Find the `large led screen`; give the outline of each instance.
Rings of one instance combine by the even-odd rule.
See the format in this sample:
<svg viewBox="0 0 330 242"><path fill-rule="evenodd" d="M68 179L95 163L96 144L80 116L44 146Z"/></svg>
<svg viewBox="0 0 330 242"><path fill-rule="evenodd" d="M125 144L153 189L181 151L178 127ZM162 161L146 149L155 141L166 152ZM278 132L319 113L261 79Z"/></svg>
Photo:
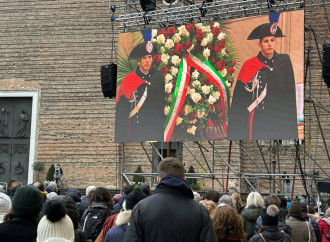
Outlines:
<svg viewBox="0 0 330 242"><path fill-rule="evenodd" d="M286 139L303 139L303 94L304 22L304 11L298 11L243 18L219 22L215 21L131 32L119 34L118 45L118 70L116 108L115 142L175 141L239 140Z"/></svg>

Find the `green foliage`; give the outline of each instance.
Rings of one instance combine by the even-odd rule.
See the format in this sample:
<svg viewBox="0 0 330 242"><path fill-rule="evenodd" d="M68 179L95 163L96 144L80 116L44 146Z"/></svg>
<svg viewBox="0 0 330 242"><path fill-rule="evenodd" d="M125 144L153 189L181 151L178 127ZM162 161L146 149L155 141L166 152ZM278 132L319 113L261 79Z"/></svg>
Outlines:
<svg viewBox="0 0 330 242"><path fill-rule="evenodd" d="M189 185L191 186L192 190L199 190L200 188L200 187L197 182L197 178L187 178L186 180ZM193 167L194 166L190 166L188 172L189 173L195 173L195 171Z"/></svg>
<svg viewBox="0 0 330 242"><path fill-rule="evenodd" d="M129 54L127 52L125 48L123 52L119 52L118 58L118 62L117 81L117 86L119 86L123 78L130 73L135 71L138 65L138 64L137 60L128 60L128 58Z"/></svg>
<svg viewBox="0 0 330 242"><path fill-rule="evenodd" d="M39 172L44 170L45 168L45 164L42 162L35 162L33 165L33 170Z"/></svg>
<svg viewBox="0 0 330 242"><path fill-rule="evenodd" d="M146 180L145 179L143 176L138 175L134 175L133 177L133 181L136 185L138 183L142 183ZM141 166L138 166L135 172L136 173L143 173Z"/></svg>
<svg viewBox="0 0 330 242"><path fill-rule="evenodd" d="M53 181L54 179L54 177L55 167L53 163L48 170L46 178L47 181Z"/></svg>

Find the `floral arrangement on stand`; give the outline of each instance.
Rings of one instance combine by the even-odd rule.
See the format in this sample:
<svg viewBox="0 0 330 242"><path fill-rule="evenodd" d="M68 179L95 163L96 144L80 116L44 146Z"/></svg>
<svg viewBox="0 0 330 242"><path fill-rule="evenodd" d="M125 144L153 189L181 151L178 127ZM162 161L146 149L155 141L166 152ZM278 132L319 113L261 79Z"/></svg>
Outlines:
<svg viewBox="0 0 330 242"><path fill-rule="evenodd" d="M226 137L228 117L229 95L229 88L233 82L234 67L236 63L234 60L234 53L230 44L230 38L223 30L223 26L217 22L207 22L205 23L183 25L178 27L172 27L156 29L152 29L152 42L160 54L154 57L153 63L157 69L161 72L164 77L165 83L165 99L166 105L163 113L168 117L164 126L165 132L165 141L183 140L216 140Z"/></svg>

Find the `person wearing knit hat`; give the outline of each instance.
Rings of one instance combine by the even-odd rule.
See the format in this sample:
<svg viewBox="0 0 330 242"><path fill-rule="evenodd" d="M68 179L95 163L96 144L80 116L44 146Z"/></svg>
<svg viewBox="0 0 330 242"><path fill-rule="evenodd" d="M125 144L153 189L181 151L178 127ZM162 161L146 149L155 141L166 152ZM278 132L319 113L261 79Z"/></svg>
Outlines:
<svg viewBox="0 0 330 242"><path fill-rule="evenodd" d="M26 186L28 185L17 188L12 201L12 211L5 216L4 223L0 224L0 235L1 241L19 242L24 241L35 241L37 234L37 219L41 210L44 200L43 196L38 189L32 186Z"/></svg>
<svg viewBox="0 0 330 242"><path fill-rule="evenodd" d="M291 232L291 236L294 242L295 241L309 241L316 242L317 240L314 231L313 227L309 221L305 221L305 220L302 215L302 207L299 201L295 201L290 204L286 221L287 225L289 225L292 231Z"/></svg>
<svg viewBox="0 0 330 242"><path fill-rule="evenodd" d="M116 225L107 232L105 238L104 237L104 242L117 241L124 241L124 237L126 232L126 229L127 225L132 213L132 210L137 203L143 199L147 197L147 196L141 189L137 188L135 188L132 192L127 195L126 199L123 204L124 211L119 213L116 220Z"/></svg>
<svg viewBox="0 0 330 242"><path fill-rule="evenodd" d="M319 226L318 225L316 221L312 219L311 220L307 214L307 206L306 202L300 201L300 203L302 207L302 217L306 220L304 221L309 221L313 227L316 238L318 242L320 242L322 241L322 237Z"/></svg>
<svg viewBox="0 0 330 242"><path fill-rule="evenodd" d="M276 241L288 242L292 241L289 235L280 231L278 227L278 218L279 208L275 205L273 204L268 206L266 212L262 217L262 225L259 230L259 233L254 235L249 241L250 242Z"/></svg>
<svg viewBox="0 0 330 242"><path fill-rule="evenodd" d="M3 193L0 193L0 223L4 222L3 221L3 219L4 215L5 215L10 212L12 205L11 201L9 196Z"/></svg>
<svg viewBox="0 0 330 242"><path fill-rule="evenodd" d="M114 204L118 203L123 195L121 194L115 194L112 199L113 203Z"/></svg>
<svg viewBox="0 0 330 242"><path fill-rule="evenodd" d="M45 214L46 214L40 221L38 225L37 232L38 236L37 237L37 242L42 242L51 239L54 241L63 241L63 239L70 241L74 241L74 228L73 223L70 217L66 213L65 204L61 201L57 199L47 202Z"/></svg>

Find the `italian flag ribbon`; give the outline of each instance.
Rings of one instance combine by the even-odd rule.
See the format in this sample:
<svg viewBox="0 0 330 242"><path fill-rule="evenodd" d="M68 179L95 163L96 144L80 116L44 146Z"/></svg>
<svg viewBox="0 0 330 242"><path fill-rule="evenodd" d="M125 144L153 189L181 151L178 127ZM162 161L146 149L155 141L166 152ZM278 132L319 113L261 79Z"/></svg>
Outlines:
<svg viewBox="0 0 330 242"><path fill-rule="evenodd" d="M169 141L176 123L178 113L181 109L186 98L189 83L190 79L190 72L191 66L201 73L206 75L207 78L215 85L219 88L221 102L222 116L221 114L222 124L225 132L227 132L228 100L229 100L229 90L224 78L222 76L207 60L202 61L190 53L189 55L182 59L180 64L178 76L172 99L171 106L164 125L165 130L164 135L165 142Z"/></svg>

